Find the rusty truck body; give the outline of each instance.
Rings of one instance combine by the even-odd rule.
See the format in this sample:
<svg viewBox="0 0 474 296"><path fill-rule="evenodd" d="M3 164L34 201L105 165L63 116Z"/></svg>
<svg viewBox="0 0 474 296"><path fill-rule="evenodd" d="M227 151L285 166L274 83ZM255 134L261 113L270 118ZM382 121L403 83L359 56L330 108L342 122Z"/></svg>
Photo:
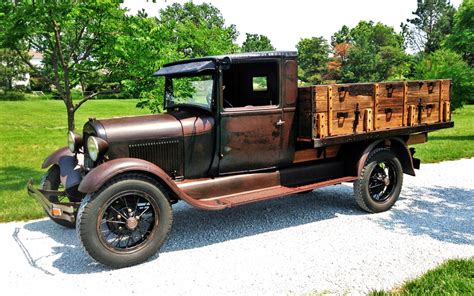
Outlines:
<svg viewBox="0 0 474 296"><path fill-rule="evenodd" d="M450 113L451 80L411 81L355 84L337 84L298 87L297 70L297 56L295 52L262 52L208 57L169 63L154 74L165 78L164 113L151 115L99 120L92 118L84 125L82 134L68 132L68 147L61 148L46 158L42 166L47 171L38 189L29 181L28 192L39 201L53 221L67 227L76 228L83 246L95 260L113 267L123 267L140 263L156 253L167 237L172 222L172 204L182 200L199 209L220 210L345 182L353 182L356 203L366 212L381 212L391 208L399 196L404 174L414 175L420 164L409 145L426 142L428 132L453 126Z"/></svg>

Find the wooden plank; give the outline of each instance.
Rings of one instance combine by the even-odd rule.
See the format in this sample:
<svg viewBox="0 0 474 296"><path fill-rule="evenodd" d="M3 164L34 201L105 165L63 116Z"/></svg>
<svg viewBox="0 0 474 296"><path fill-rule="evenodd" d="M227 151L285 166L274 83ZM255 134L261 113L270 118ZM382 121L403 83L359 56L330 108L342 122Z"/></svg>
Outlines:
<svg viewBox="0 0 474 296"><path fill-rule="evenodd" d="M418 104L421 98L422 104L430 103L439 102L439 88L440 80L427 80L425 81L411 81L407 82L408 86L407 97L407 104Z"/></svg>
<svg viewBox="0 0 474 296"><path fill-rule="evenodd" d="M375 130L377 129L376 124L377 117L379 105L378 101L379 93L379 84L374 84L373 105L373 129Z"/></svg>
<svg viewBox="0 0 474 296"><path fill-rule="evenodd" d="M422 124L426 124L437 123L439 119L438 117L439 113L439 104L437 101L436 103L432 103L428 104L425 105L422 111L422 115L421 122Z"/></svg>
<svg viewBox="0 0 474 296"><path fill-rule="evenodd" d="M354 128L355 114L354 110L347 110L343 111L334 111L333 114L331 133L331 136L337 135L354 134ZM355 131L356 133L360 133L364 132L364 124L361 119L361 115L359 114L358 124Z"/></svg>
<svg viewBox="0 0 474 296"><path fill-rule="evenodd" d="M316 148L307 149L295 151L294 160L293 158L293 163L297 163L315 160L319 160L324 159L331 158L335 157L340 149L340 145L336 145L334 146L330 146L318 149Z"/></svg>
<svg viewBox="0 0 474 296"><path fill-rule="evenodd" d="M369 108L364 110L364 131L367 132L372 131L374 126L372 120L373 120L372 109Z"/></svg>
<svg viewBox="0 0 474 296"><path fill-rule="evenodd" d="M326 113L317 113L317 138L324 139L327 135L328 130L327 125Z"/></svg>
<svg viewBox="0 0 474 296"><path fill-rule="evenodd" d="M380 106L377 115L376 120L377 120L375 125L377 130L391 128L399 127L403 126L403 106L397 105L391 106Z"/></svg>
<svg viewBox="0 0 474 296"><path fill-rule="evenodd" d="M403 85L403 102L402 119L402 126L404 126L408 125L408 121L406 121L407 113L407 82L404 82Z"/></svg>
<svg viewBox="0 0 474 296"><path fill-rule="evenodd" d="M327 89L328 104L327 109L327 126L328 130L327 135L330 136L332 135L332 124L333 100L333 93L332 86L328 86Z"/></svg>
<svg viewBox="0 0 474 296"><path fill-rule="evenodd" d="M440 122L442 121L443 109L443 95L442 97L443 91L443 82L439 83L439 107L438 118L438 122Z"/></svg>
<svg viewBox="0 0 474 296"><path fill-rule="evenodd" d="M410 126L415 126L417 122L416 106L414 105L410 105L408 106L407 119L407 125Z"/></svg>
<svg viewBox="0 0 474 296"><path fill-rule="evenodd" d="M450 103L449 101L445 101L444 103L443 101L443 121L446 122L450 121L451 119Z"/></svg>
<svg viewBox="0 0 474 296"><path fill-rule="evenodd" d="M399 105L403 105L404 93L404 82L384 82L379 84L379 94L378 101L381 106L387 105L388 106Z"/></svg>
<svg viewBox="0 0 474 296"><path fill-rule="evenodd" d="M427 133L419 133L421 134L416 134L410 135L407 141L407 145L411 145L424 143L427 142Z"/></svg>

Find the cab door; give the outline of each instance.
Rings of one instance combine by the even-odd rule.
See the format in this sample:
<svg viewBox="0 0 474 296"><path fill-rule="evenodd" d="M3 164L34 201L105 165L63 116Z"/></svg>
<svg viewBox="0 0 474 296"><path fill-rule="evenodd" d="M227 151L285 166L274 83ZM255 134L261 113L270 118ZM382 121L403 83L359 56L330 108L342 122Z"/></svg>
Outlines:
<svg viewBox="0 0 474 296"><path fill-rule="evenodd" d="M279 76L279 61L267 60L249 63L233 64L229 70L223 72L223 90L220 120L220 150L219 173L224 174L262 170L275 168L279 165L282 137L282 132L284 124L280 97Z"/></svg>

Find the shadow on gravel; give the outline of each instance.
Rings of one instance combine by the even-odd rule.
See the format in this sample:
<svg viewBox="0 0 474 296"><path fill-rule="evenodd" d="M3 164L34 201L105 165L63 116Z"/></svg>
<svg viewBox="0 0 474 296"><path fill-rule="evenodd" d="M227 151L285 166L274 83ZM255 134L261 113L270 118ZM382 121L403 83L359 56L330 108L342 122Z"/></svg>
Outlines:
<svg viewBox="0 0 474 296"><path fill-rule="evenodd" d="M359 215L366 214L359 210L352 196L352 187L341 185L313 191L312 193L292 195L284 198L251 204L221 211L209 211L197 210L188 206L175 210L173 227L167 242L161 249L161 253L195 248L263 233L334 218L336 214L349 215Z"/></svg>
<svg viewBox="0 0 474 296"><path fill-rule="evenodd" d="M314 191L306 194L298 194L279 199L267 201L215 212L198 210L181 203L174 206L174 222L168 241L164 244L159 253L152 258L156 259L162 253L202 247L226 241L305 224L334 218L337 214L348 215L360 215L365 214L358 209L352 197L352 187L340 185ZM74 230L62 228L49 220L30 222L25 225L25 229L42 233L58 242L61 246L52 248L53 255L60 254L60 257L53 262L53 266L64 273L74 274L94 273L109 270L104 266L97 264L82 251Z"/></svg>
<svg viewBox="0 0 474 296"><path fill-rule="evenodd" d="M399 202L401 206L395 206L392 210L388 212L388 217L378 217L373 219L387 229L395 231L401 229L413 235L427 235L437 240L457 244L465 244L474 245L474 190L465 189L453 187L423 187L411 188L407 187L404 191L407 192Z"/></svg>
<svg viewBox="0 0 474 296"><path fill-rule="evenodd" d="M56 241L61 246L55 246L53 247L49 256L60 255L60 257L53 262L53 266L63 273L72 274L83 274L100 272L108 269L106 267L95 262L82 250L74 229L69 229L56 224L50 220L43 220L25 224L24 228L29 231L40 232ZM49 272L54 274L54 270Z"/></svg>

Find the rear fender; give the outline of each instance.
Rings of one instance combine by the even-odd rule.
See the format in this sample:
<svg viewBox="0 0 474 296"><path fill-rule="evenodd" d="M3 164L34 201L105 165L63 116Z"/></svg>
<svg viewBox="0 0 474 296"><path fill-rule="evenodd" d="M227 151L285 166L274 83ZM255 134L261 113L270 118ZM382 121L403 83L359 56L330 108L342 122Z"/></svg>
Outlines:
<svg viewBox="0 0 474 296"><path fill-rule="evenodd" d="M92 170L84 177L78 189L80 192L87 193L92 193L97 191L108 181L120 174L128 172L135 172L150 175L164 186L176 197L185 201L194 207L211 210L221 209L223 207L215 207L207 205L195 199L183 192L169 176L166 172L156 165L150 162L141 159L133 158L121 158L105 162Z"/></svg>
<svg viewBox="0 0 474 296"><path fill-rule="evenodd" d="M51 166L52 165L59 165L59 163L60 159L64 156L74 156L74 153L71 152L67 146L57 150L48 156L44 161L41 167L43 169L45 169Z"/></svg>
<svg viewBox="0 0 474 296"><path fill-rule="evenodd" d="M404 173L410 175L415 176L415 172L414 167L412 155L408 147L404 141L398 138L392 138L390 139L382 139L375 141L371 143L365 148L360 156L357 167L358 177L360 175L370 153L373 150L377 147L386 147L391 149L395 154L401 163Z"/></svg>

